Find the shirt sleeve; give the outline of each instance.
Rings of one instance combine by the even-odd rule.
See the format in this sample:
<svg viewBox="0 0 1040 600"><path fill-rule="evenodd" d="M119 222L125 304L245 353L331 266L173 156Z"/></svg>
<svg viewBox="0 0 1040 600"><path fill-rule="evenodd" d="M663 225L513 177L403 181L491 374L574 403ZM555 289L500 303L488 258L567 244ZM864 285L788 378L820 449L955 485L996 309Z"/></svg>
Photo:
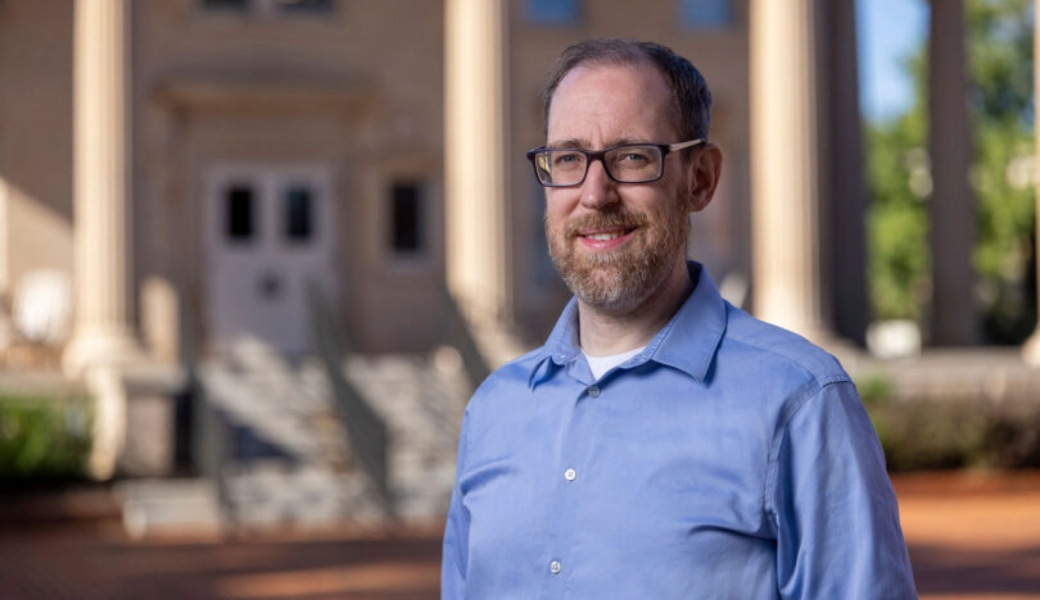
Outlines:
<svg viewBox="0 0 1040 600"><path fill-rule="evenodd" d="M468 558L469 514L462 501L459 481L463 472L467 440L469 413L467 412L461 428L457 460L456 475L446 523L442 549L441 592L441 600L464 600L466 585L465 576Z"/></svg>
<svg viewBox="0 0 1040 600"><path fill-rule="evenodd" d="M779 597L789 600L828 598L871 599L917 599L909 558L899 522L898 505L886 471L883 453L870 420L851 381L828 383L794 410L780 434L773 477L773 488L766 496L771 503L777 538L777 570Z"/></svg>

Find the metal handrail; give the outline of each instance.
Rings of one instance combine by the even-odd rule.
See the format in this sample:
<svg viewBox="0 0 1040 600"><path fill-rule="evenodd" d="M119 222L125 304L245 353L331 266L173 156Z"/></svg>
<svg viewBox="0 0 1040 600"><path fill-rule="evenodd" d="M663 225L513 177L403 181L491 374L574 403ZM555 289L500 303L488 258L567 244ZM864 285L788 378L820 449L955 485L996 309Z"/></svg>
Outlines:
<svg viewBox="0 0 1040 600"><path fill-rule="evenodd" d="M347 443L351 453L361 468L375 485L384 511L392 518L394 503L389 484L389 470L388 457L389 435L387 425L369 405L362 394L343 375L343 347L336 321L328 308L317 284L311 280L308 285L309 316L313 346L325 369L330 383L335 411L347 436Z"/></svg>
<svg viewBox="0 0 1040 600"><path fill-rule="evenodd" d="M441 293L446 315L444 336L448 345L454 348L460 355L464 369L474 389L482 383L490 374L491 370L473 335L470 324L463 314L455 298L446 285L441 285Z"/></svg>

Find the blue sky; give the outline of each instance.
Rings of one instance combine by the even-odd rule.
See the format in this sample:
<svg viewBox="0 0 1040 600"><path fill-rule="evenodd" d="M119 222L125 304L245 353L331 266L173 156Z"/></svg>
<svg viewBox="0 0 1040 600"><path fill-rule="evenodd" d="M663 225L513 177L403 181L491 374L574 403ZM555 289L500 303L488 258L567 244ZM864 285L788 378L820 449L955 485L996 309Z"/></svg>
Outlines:
<svg viewBox="0 0 1040 600"><path fill-rule="evenodd" d="M897 116L910 107L912 90L911 83L901 67L904 58L910 55L927 36L928 22L928 8L926 0L856 0L858 50L859 56L861 109L866 118L872 121L883 120Z"/></svg>

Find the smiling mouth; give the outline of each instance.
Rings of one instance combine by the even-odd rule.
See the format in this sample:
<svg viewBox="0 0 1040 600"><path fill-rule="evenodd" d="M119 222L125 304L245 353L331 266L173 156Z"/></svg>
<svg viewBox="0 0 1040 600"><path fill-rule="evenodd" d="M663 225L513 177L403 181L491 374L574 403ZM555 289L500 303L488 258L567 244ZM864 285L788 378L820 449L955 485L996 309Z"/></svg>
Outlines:
<svg viewBox="0 0 1040 600"><path fill-rule="evenodd" d="M566 224L563 232L566 239L575 241L580 243L590 250L603 251L618 248L638 234L639 230L648 228L651 224L648 216L637 211L619 209L606 212L598 212L585 215Z"/></svg>
<svg viewBox="0 0 1040 600"><path fill-rule="evenodd" d="M622 237L634 231L634 227L627 229L622 229L578 234L583 238L595 241L608 241Z"/></svg>

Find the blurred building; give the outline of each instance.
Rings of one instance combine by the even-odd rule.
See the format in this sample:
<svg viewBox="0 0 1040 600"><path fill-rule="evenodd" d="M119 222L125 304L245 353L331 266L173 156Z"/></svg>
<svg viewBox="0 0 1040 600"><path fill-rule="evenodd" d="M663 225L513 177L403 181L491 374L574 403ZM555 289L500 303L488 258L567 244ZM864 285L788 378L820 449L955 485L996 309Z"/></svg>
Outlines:
<svg viewBox="0 0 1040 600"><path fill-rule="evenodd" d="M10 296L26 273L54 268L74 280L75 320L65 361L74 372L98 351L141 352L166 360L175 359L185 331L193 332L203 353L246 331L295 354L307 350L307 285L315 282L334 307L352 348L362 352L425 351L444 341L442 285L470 263L486 262L498 281L472 283L487 297L486 308L534 341L546 331L566 297L547 257L542 226L542 196L522 152L543 142L540 90L546 71L562 48L583 37L615 35L659 40L696 61L709 80L717 99L712 136L727 152L719 200L696 223L690 253L707 262L720 279L731 273L750 278L748 48L748 13L743 2L458 2L423 0L183 0L52 2L5 0L0 6L0 169L4 183L0 287ZM468 37L466 14L488 7L502 11L477 27L487 35L487 48L462 49L496 62L486 79L464 82L466 93L487 104L470 112L493 111L502 124L483 139L461 129L450 141L446 127L450 43L445 31ZM446 192L449 141L459 169L481 177L498 170L494 191L475 189L458 209L490 212L452 216ZM467 235L461 228L483 229L478 245L452 255L449 234ZM496 101L479 99L491 82L503 86Z"/></svg>
<svg viewBox="0 0 1040 600"><path fill-rule="evenodd" d="M310 351L312 297L324 299L350 349L360 353L423 352L444 343L453 297L469 320L500 329L521 346L542 338L568 297L548 260L542 226L542 196L522 152L543 142L541 91L544 76L559 51L582 37L614 36L658 40L695 61L715 93L712 139L725 150L724 176L714 204L694 219L688 254L704 262L732 301L818 340L862 342L868 319L865 287L864 198L853 0L289 0L0 0L0 290L13 306L21 281L44 269L72 281L70 326L50 344L61 349L65 372L78 377L95 365L176 364L181 356L208 356L248 333L295 357ZM936 200L950 206L935 223L937 344L973 344L966 120L963 101L963 28L959 1L934 3L933 42L949 44L933 65L933 117L952 141L939 140L933 164Z"/></svg>

